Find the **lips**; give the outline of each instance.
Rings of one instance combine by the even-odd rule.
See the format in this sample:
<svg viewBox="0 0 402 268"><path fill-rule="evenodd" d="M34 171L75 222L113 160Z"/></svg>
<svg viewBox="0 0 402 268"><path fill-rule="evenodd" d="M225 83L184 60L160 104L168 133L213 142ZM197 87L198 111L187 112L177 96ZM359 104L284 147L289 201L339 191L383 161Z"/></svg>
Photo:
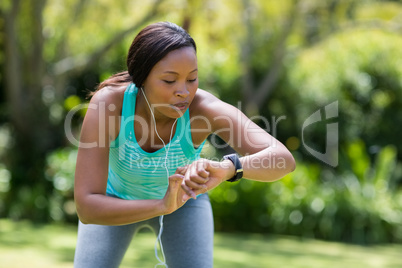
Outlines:
<svg viewBox="0 0 402 268"><path fill-rule="evenodd" d="M179 110L183 111L183 110L187 109L187 108L189 104L188 102L181 102L177 103L172 105L172 106Z"/></svg>

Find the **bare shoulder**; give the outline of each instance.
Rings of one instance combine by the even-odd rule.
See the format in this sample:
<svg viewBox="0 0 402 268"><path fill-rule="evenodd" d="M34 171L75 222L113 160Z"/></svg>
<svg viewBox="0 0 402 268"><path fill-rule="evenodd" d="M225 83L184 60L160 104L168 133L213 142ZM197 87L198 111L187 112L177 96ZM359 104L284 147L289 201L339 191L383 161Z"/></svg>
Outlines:
<svg viewBox="0 0 402 268"><path fill-rule="evenodd" d="M191 125L192 129L209 129L211 133L215 132L220 129L224 128L232 116L236 119L239 111L233 106L223 101L217 97L210 93L202 89L198 89L193 101L190 107Z"/></svg>
<svg viewBox="0 0 402 268"><path fill-rule="evenodd" d="M115 87L105 87L97 91L92 97L90 101L91 104L97 105L93 108L98 108L103 109L110 115L117 114L115 115L120 115L121 113L124 96L124 93L126 89L126 85L121 85L123 86Z"/></svg>
<svg viewBox="0 0 402 268"><path fill-rule="evenodd" d="M224 102L214 95L213 94L202 89L198 89L190 108L190 113L194 115L200 115L207 116L207 112L208 113L212 111L216 111L218 107L221 107L218 105L228 105L228 104Z"/></svg>
<svg viewBox="0 0 402 268"><path fill-rule="evenodd" d="M220 115L224 115L230 113L234 111L235 107L223 101L214 95L202 89L198 89L190 108L190 114L193 116L204 116L208 118L212 118Z"/></svg>
<svg viewBox="0 0 402 268"><path fill-rule="evenodd" d="M84 120L81 133L81 142L100 142L103 144L108 144L109 140L113 140L118 136L120 126L119 122L123 103L125 87L105 87L97 91L91 98ZM104 133L107 135L99 135L99 133ZM105 140L99 140L104 136Z"/></svg>
<svg viewBox="0 0 402 268"><path fill-rule="evenodd" d="M99 90L92 96L91 101L93 103L100 103L102 102L107 104L111 104L118 105L120 102L120 106L122 103L122 101L124 97L124 93L127 86L113 87L108 86L110 87L105 87Z"/></svg>

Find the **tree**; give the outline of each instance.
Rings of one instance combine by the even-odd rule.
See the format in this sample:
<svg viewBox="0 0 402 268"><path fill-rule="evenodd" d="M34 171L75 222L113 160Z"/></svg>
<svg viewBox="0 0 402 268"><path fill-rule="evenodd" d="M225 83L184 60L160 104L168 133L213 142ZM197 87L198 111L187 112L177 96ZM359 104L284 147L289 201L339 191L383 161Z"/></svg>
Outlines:
<svg viewBox="0 0 402 268"><path fill-rule="evenodd" d="M256 36L252 21L252 12L257 12L251 4L249 0L243 0L243 4L245 12L243 14L243 19L246 30L246 35L243 41L241 53L241 63L243 72L242 79L242 99L245 100L245 111L250 116L258 115L267 99L276 87L282 72L284 58L287 52L286 43L293 30L295 22L296 22L299 14L300 2L296 0L291 1L289 11L283 22L282 28L276 34L277 36L275 42L269 38L264 44L256 44ZM254 80L252 56L255 55L255 48L257 45L271 48L269 52L272 56L268 65L263 72L262 78L258 81ZM265 35L276 35L270 32ZM266 31L272 31L268 26Z"/></svg>
<svg viewBox="0 0 402 268"><path fill-rule="evenodd" d="M96 64L101 56L117 43L121 42L125 37L156 16L162 0L157 0L141 18L115 33L108 33L107 40L92 51L86 54L73 54L68 44L72 34L71 30L79 20L81 16L88 15L90 0L67 1L65 9L72 21L64 21L64 27L59 27L57 40L48 38L44 24L44 16L46 9L51 3L44 0L13 0L0 3L0 16L4 23L1 32L4 37L4 83L7 111L7 118L12 130L13 142L5 160L7 166L11 174L10 188L4 198L6 206L4 211L0 211L1 214L15 218L27 218L37 221L49 220L49 196L52 192L53 188L52 182L46 179L44 172L46 155L54 149L64 145L64 136L61 107L65 96L68 79L72 75L88 70ZM53 43L55 53L46 54L50 43Z"/></svg>

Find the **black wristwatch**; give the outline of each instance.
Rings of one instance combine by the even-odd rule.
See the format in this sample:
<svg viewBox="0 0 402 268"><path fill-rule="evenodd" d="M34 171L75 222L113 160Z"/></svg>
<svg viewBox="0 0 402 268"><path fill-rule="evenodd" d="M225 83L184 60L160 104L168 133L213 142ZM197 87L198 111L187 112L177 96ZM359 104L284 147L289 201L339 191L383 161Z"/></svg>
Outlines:
<svg viewBox="0 0 402 268"><path fill-rule="evenodd" d="M235 152L234 154L226 155L223 157L225 160L229 160L234 164L235 168L235 174L232 178L227 180L229 182L235 182L239 180L243 177L243 170L239 157Z"/></svg>

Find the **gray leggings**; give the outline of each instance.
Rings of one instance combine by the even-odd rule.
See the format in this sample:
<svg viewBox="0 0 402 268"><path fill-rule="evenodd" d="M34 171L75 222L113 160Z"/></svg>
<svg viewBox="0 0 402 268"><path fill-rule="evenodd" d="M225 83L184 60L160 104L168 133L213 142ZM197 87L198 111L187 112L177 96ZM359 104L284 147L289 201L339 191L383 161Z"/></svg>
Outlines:
<svg viewBox="0 0 402 268"><path fill-rule="evenodd" d="M213 221L211 205L207 194L202 194L195 200L191 199L182 207L173 213L163 217L163 230L161 238L167 264L169 268L209 268L213 266ZM157 235L159 232L159 216L148 220L128 225L118 226L95 225L91 224L86 225L79 222L77 244L75 253L74 268L113 268L119 266L130 243L135 233L143 227L151 227ZM155 264L159 261L155 257Z"/></svg>

